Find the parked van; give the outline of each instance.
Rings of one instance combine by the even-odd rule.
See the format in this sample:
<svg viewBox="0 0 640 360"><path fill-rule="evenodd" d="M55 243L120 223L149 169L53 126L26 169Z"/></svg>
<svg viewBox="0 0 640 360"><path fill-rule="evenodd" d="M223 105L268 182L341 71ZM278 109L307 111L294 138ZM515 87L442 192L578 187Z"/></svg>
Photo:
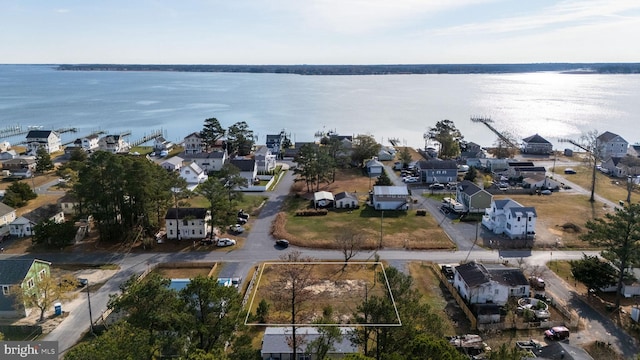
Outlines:
<svg viewBox="0 0 640 360"><path fill-rule="evenodd" d="M546 339L555 340L561 340L569 338L570 333L569 329L563 326L555 326L557 327L553 327L548 330L546 330L544 334Z"/></svg>

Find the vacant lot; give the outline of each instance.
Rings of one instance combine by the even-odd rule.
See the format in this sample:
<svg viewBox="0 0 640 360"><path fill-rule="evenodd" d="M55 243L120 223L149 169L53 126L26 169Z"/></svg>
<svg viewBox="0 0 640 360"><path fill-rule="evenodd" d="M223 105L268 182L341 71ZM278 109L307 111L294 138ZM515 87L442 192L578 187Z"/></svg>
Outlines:
<svg viewBox="0 0 640 360"><path fill-rule="evenodd" d="M266 324L291 324L291 309L289 303L276 299L278 295L290 296L292 282L288 280L287 273L295 266L309 266L310 273L307 279L311 279L303 291L309 292L304 301L297 305L300 312L296 320L296 324L310 324L313 320L322 316L323 309L330 307L333 311L333 321L342 324L347 324L352 320L356 307L362 303L367 296L385 296L388 284L377 281L378 272L382 271L381 263L350 263L343 269L344 263L322 262L324 263L265 263L261 269L249 309L250 313L255 314L257 307L261 300L265 299L270 306ZM280 279L284 280L285 288L281 287Z"/></svg>
<svg viewBox="0 0 640 360"><path fill-rule="evenodd" d="M627 189L626 178L616 178L608 176L596 170L596 180L595 193L606 199L616 203L621 200L626 201L628 192ZM577 174L563 174L565 167L558 168L558 172L562 174L568 180L589 191L591 190L592 182L592 174L593 168L585 166L570 167L575 170ZM632 201L637 202L640 200L640 190L636 189L632 191L631 198Z"/></svg>

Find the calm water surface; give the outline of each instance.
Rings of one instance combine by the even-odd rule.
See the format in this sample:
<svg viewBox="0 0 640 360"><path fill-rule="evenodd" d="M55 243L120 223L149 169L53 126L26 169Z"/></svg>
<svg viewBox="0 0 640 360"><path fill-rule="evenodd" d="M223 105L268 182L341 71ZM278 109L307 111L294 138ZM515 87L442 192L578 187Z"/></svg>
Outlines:
<svg viewBox="0 0 640 360"><path fill-rule="evenodd" d="M560 74L556 73L419 75L351 76L308 76L280 74L146 72L89 72L55 71L51 66L1 65L0 70L0 128L12 125L41 125L45 128L78 127L81 133L65 135L72 138L99 129L114 133L131 130L133 139L162 128L169 140L178 141L191 132L201 130L205 118L217 117L225 128L238 121L246 121L258 137L258 143L264 143L266 135L285 129L298 141L313 141L315 131L334 129L341 134L369 133L384 144L391 137L411 146L424 146L423 133L441 119L451 119L467 139L488 147L495 142L496 136L483 125L469 121L471 116L492 117L498 130L512 132L518 139L538 133L553 142L562 137L577 138L587 130L610 131L620 134L630 143L640 142L640 75ZM563 149L568 144L558 144Z"/></svg>

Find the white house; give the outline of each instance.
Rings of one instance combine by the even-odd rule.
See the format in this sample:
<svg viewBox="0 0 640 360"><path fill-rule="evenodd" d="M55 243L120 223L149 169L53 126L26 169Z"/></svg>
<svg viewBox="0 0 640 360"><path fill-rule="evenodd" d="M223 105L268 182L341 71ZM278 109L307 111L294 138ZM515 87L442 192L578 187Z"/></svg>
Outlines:
<svg viewBox="0 0 640 360"><path fill-rule="evenodd" d="M4 152L10 150L11 148L11 146L9 142L7 141L1 141L0 144L0 152Z"/></svg>
<svg viewBox="0 0 640 360"><path fill-rule="evenodd" d="M356 193L340 192L334 196L334 208L350 209L354 209L359 207L359 203L358 198Z"/></svg>
<svg viewBox="0 0 640 360"><path fill-rule="evenodd" d="M600 158L604 160L608 159L609 157L620 158L625 156L628 151L628 147L629 143L619 135L606 131L598 136L596 139L596 143L598 147L600 154Z"/></svg>
<svg viewBox="0 0 640 360"><path fill-rule="evenodd" d="M379 161L375 158L366 162L365 166L367 170L369 177L377 177L381 175L383 171L384 167L384 165Z"/></svg>
<svg viewBox="0 0 640 360"><path fill-rule="evenodd" d="M120 135L106 135L99 139L99 149L103 151L114 153L124 153L128 152L130 148L129 144L125 141L124 136Z"/></svg>
<svg viewBox="0 0 640 360"><path fill-rule="evenodd" d="M171 172L175 171L179 171L182 167L183 163L183 158L182 158L178 156L174 156L174 157L169 158L164 161L159 165L166 170Z"/></svg>
<svg viewBox="0 0 640 360"><path fill-rule="evenodd" d="M194 162L182 167L180 170L180 175L187 183L191 189L195 188L199 184L204 182L208 179L208 175L204 171L203 169L198 166L195 162Z"/></svg>
<svg viewBox="0 0 640 360"><path fill-rule="evenodd" d="M522 297L529 296L530 290L530 286L525 276L519 268L515 268L499 267L487 269L484 265L474 261L454 267L454 281L453 286L457 289L460 296L471 304L478 304L491 303L501 305L506 304L509 297Z"/></svg>
<svg viewBox="0 0 640 360"><path fill-rule="evenodd" d="M199 153L204 152L205 147L202 139L199 132L193 132L185 137L183 141L184 153L187 154L195 154Z"/></svg>
<svg viewBox="0 0 640 360"><path fill-rule="evenodd" d="M237 167L240 171L240 176L247 180L247 187L252 187L257 177L257 168L255 159L238 158L230 160L230 164Z"/></svg>
<svg viewBox="0 0 640 360"><path fill-rule="evenodd" d="M185 239L202 239L206 237L211 233L210 227L211 213L205 208L169 208L165 216L165 226L168 239L176 239L180 240Z"/></svg>
<svg viewBox="0 0 640 360"><path fill-rule="evenodd" d="M16 218L16 214L15 209L1 202L0 203L0 236L9 233L9 226Z"/></svg>
<svg viewBox="0 0 640 360"><path fill-rule="evenodd" d="M174 145L173 143L165 139L165 138L161 136L154 139L153 148L154 152L159 153L163 151L170 151L173 149Z"/></svg>
<svg viewBox="0 0 640 360"><path fill-rule="evenodd" d="M408 210L409 204L409 199L410 195L407 186L373 186L372 203L375 210Z"/></svg>
<svg viewBox="0 0 640 360"><path fill-rule="evenodd" d="M181 157L186 161L190 161L194 162L207 173L214 171L220 171L225 163L226 163L228 158L226 150L222 150L220 151L205 152L193 153L189 153L185 152L181 153Z"/></svg>
<svg viewBox="0 0 640 360"><path fill-rule="evenodd" d="M98 134L91 134L85 137L76 139L73 144L74 144L74 147L78 147L81 148L86 151L89 152L93 151L99 148L99 142L100 138Z"/></svg>
<svg viewBox="0 0 640 360"><path fill-rule="evenodd" d="M256 150L254 156L256 163L257 168L259 172L268 172L276 168L276 155L273 154L270 148L266 146L262 146Z"/></svg>
<svg viewBox="0 0 640 360"><path fill-rule="evenodd" d="M35 233L33 227L43 221L48 220L52 220L57 223L61 223L65 220L63 212L58 208L57 204L50 204L34 209L34 210L15 219L10 225L10 234L19 237L31 236Z"/></svg>
<svg viewBox="0 0 640 360"><path fill-rule="evenodd" d="M486 210L481 221L483 225L496 234L504 234L513 239L519 239L535 237L535 229L537 217L536 211L534 207L525 207L513 200L509 199L503 199L499 200L493 200L490 208Z"/></svg>
<svg viewBox="0 0 640 360"><path fill-rule="evenodd" d="M26 140L27 152L30 154L36 154L37 150L42 147L50 154L60 150L62 145L60 136L57 132L50 130L30 130L26 136Z"/></svg>

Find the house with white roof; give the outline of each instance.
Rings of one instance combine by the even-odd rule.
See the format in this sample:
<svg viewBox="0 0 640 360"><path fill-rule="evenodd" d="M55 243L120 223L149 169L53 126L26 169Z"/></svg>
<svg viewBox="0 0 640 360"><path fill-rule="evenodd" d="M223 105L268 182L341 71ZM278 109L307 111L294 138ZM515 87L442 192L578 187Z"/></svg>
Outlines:
<svg viewBox="0 0 640 360"><path fill-rule="evenodd" d="M373 186L373 192L371 196L371 202L375 210L408 210L409 207L410 197L409 191L406 185L402 186Z"/></svg>
<svg viewBox="0 0 640 360"><path fill-rule="evenodd" d="M62 146L61 141L60 135L56 132L52 130L31 130L27 133L26 140L27 152L30 154L35 155L38 149L42 147L50 154L60 150Z"/></svg>
<svg viewBox="0 0 640 360"><path fill-rule="evenodd" d="M171 172L175 171L179 171L182 168L183 164L183 158L182 158L178 156L174 156L172 157L167 159L160 164L160 166L166 170Z"/></svg>
<svg viewBox="0 0 640 360"><path fill-rule="evenodd" d="M225 149L219 151L192 153L183 152L179 155L186 161L194 162L207 173L215 171L219 171L222 169L223 165L227 163L228 159L228 155Z"/></svg>
<svg viewBox="0 0 640 360"><path fill-rule="evenodd" d="M485 214L482 219L482 224L488 229L492 231L496 234L505 234L511 239L526 239L535 237L535 230L537 215L536 211L534 207L526 207L511 199L502 199L498 200L493 200L489 209L486 209Z"/></svg>
<svg viewBox="0 0 640 360"><path fill-rule="evenodd" d="M375 158L366 162L365 166L367 170L369 177L376 177L381 176L382 172L383 172L384 166L377 158Z"/></svg>

